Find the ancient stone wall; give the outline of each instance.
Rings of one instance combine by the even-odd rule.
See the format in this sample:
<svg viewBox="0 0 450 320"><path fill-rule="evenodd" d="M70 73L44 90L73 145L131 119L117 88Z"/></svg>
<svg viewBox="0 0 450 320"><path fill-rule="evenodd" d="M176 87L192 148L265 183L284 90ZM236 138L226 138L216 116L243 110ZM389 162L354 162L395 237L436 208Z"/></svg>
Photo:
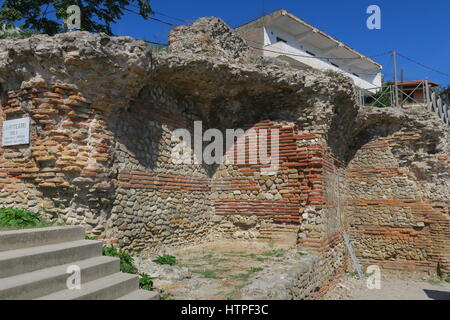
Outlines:
<svg viewBox="0 0 450 320"><path fill-rule="evenodd" d="M210 179L207 166L191 164L175 164L172 160L172 153L178 141L173 139L172 132L179 128L192 129L193 122L199 118L191 111L188 103L174 97L167 89L155 87L145 87L126 110L110 118L108 125L115 140L113 171L117 173L115 184L116 188L111 212L118 217L111 219L112 227L106 237L118 238L120 244L134 251L156 249L166 245L189 243L203 239L210 233L213 211L210 196Z"/></svg>
<svg viewBox="0 0 450 320"><path fill-rule="evenodd" d="M285 257L284 265L280 268L268 268L258 274L258 278L253 282L242 289L242 298L246 300L310 300L322 298L326 292L336 284L345 268L347 259L345 251L344 245L341 241L339 245L328 251L326 256L308 255L297 257Z"/></svg>
<svg viewBox="0 0 450 320"><path fill-rule="evenodd" d="M303 134L292 125L284 125L269 121L261 122L253 127L280 129L280 167L276 175L262 175L260 164L222 165L215 170L201 165L182 165L172 163L171 153L177 141L172 141L171 132L178 128L191 128L193 121L200 119L189 111L189 103L177 100L160 88L143 89L138 98L125 110L112 114L93 108L90 102L71 85L49 84L39 79L30 82L17 91L11 90L5 93L1 111L4 120L27 116L31 118L32 133L30 146L2 147L2 202L10 206L38 211L62 223L83 223L89 233L102 237L136 251L172 244L179 244L204 238L212 228L226 237L289 241L295 246L302 215L307 218L308 224L303 224L301 242L309 248L321 249L322 241L338 231L322 227L322 218L325 222L328 216L320 211L326 206L323 171L322 166L328 161L322 155L323 146L309 143L318 137L313 134ZM247 143L247 154L252 153ZM302 214L309 209L311 214Z"/></svg>
<svg viewBox="0 0 450 320"><path fill-rule="evenodd" d="M365 266L373 264L379 265L384 270L402 270L448 274L449 262L447 258L450 250L449 189L450 158L446 151L448 147L448 133L445 127L439 125L439 120L426 110L407 111L411 121L399 125L388 120L384 123L378 123L363 130L357 137L358 150L352 156L346 176L345 207L350 228L350 232L357 255Z"/></svg>
<svg viewBox="0 0 450 320"><path fill-rule="evenodd" d="M222 238L274 241L282 241L315 255L320 262L316 279L308 285L319 296L345 271L347 254L342 239L342 231L349 229L358 255L365 264L380 264L387 268L448 269L444 256L448 250L448 209L450 194L448 133L433 114L411 110L359 109L356 103L352 81L342 76L331 77L320 72L292 70L281 64L250 58L244 41L219 19L201 19L189 27L176 28L170 36L171 46L168 50L153 50L144 42L124 37L110 37L82 32L63 34L52 37L41 35L26 39L0 41L0 79L10 79L1 85L0 121L30 116L31 120L31 144L0 148L0 206L23 208L42 213L52 220L69 224L83 224L89 234L134 252L147 252L170 246ZM220 164L173 163L173 151L180 141L171 134L176 129L185 128L194 136L194 121L202 121L203 131L213 128L225 133L226 129L245 129L279 131L280 167L272 174L263 173L264 163ZM247 144L244 153L250 155L257 152ZM237 155L236 145L225 151Z"/></svg>
<svg viewBox="0 0 450 320"><path fill-rule="evenodd" d="M24 117L31 117L31 145L4 147L0 147L0 168L2 175L0 181L2 205L42 212L50 218L72 224L98 219L109 214L110 204L110 172L106 169L110 161L111 136L105 128L105 122L102 113L90 107L83 96L73 86L62 84L49 85L41 79L22 84L20 89L6 91L3 96L0 117L3 121ZM99 228L93 233L100 233L104 228L97 221L93 224Z"/></svg>

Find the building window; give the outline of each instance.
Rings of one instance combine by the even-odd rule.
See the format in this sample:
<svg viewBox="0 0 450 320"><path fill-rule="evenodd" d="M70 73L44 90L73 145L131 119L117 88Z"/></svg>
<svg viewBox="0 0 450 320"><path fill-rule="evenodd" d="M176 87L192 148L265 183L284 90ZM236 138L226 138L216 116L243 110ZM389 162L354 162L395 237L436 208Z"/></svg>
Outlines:
<svg viewBox="0 0 450 320"><path fill-rule="evenodd" d="M287 41L279 37L276 37L276 42L282 42L287 43Z"/></svg>

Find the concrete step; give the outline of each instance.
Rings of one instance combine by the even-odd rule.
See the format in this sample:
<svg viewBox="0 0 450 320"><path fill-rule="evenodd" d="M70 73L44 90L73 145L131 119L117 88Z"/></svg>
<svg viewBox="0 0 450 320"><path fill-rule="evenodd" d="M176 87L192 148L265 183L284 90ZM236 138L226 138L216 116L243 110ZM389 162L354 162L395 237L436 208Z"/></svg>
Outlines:
<svg viewBox="0 0 450 320"><path fill-rule="evenodd" d="M0 252L40 246L84 239L84 229L80 226L69 226L65 227L54 227L30 229L5 231L0 232Z"/></svg>
<svg viewBox="0 0 450 320"><path fill-rule="evenodd" d="M118 258L101 256L49 268L1 279L0 282L0 300L32 299L53 293L62 290L67 289L67 280L71 274L66 273L69 266L76 265L80 267L81 273L81 284L83 284L116 273L120 271L120 261Z"/></svg>
<svg viewBox="0 0 450 320"><path fill-rule="evenodd" d="M102 255L102 243L99 241L80 240L76 241L41 246L0 252L0 279L47 268L82 260Z"/></svg>
<svg viewBox="0 0 450 320"><path fill-rule="evenodd" d="M79 290L71 290L67 289L60 291L39 298L36 300L109 300L118 298L126 295L136 290L139 286L139 277L135 275L123 273L117 273L83 284Z"/></svg>
<svg viewBox="0 0 450 320"><path fill-rule="evenodd" d="M160 295L156 292L144 290L137 290L118 298L117 300L160 300Z"/></svg>

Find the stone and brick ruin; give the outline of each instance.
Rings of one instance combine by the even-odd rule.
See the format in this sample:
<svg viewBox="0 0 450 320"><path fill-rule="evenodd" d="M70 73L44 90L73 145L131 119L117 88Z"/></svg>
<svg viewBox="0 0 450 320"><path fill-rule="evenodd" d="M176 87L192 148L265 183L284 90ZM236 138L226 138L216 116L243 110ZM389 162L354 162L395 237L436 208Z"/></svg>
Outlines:
<svg viewBox="0 0 450 320"><path fill-rule="evenodd" d="M0 121L31 117L30 145L0 147L0 206L22 208L39 212L56 222L83 225L89 234L133 252L155 251L161 248L217 239L284 241L316 256L318 261L314 286L324 292L350 265L341 232L348 231L358 257L364 266L376 264L385 269L449 273L450 229L450 130L433 114L424 109L360 108L356 103L353 83L344 77L326 75L318 71L294 71L281 62L252 56L244 40L218 18L202 18L189 27L179 27L170 32L170 49L151 48L147 43L130 38L75 32L53 36L38 35L24 40L0 40ZM177 141L172 140L171 131L180 128L192 128L195 120L201 120L205 130L209 128L280 129L280 169L276 175L261 175L260 165L189 165L171 163L171 152Z"/></svg>

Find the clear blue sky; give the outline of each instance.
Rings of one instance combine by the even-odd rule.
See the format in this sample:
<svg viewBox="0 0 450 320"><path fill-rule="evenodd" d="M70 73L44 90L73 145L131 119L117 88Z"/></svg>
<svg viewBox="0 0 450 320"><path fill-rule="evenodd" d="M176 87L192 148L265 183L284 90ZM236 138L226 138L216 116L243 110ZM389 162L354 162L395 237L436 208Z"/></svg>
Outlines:
<svg viewBox="0 0 450 320"><path fill-rule="evenodd" d="M395 49L401 53L443 72L450 73L450 0L433 0L429 1L415 0L314 0L229 0L225 1L209 0L167 0L163 1L153 0L151 4L154 11L191 22L200 17L209 16L220 17L231 26L235 27L270 12L282 8L287 10L364 54L369 56ZM127 35L159 42L167 42L167 35L171 27L155 21L147 21L132 13L127 13L113 28L114 34ZM444 85L450 84L450 78L425 69L399 57L399 69L404 68L405 80L422 79L426 78ZM382 30L369 30L366 26L366 21L369 16L366 12L367 7L373 4L380 6L382 15ZM392 58L387 56L374 59L384 66L384 71L387 80L393 78ZM158 14L155 17L177 24L184 23Z"/></svg>

